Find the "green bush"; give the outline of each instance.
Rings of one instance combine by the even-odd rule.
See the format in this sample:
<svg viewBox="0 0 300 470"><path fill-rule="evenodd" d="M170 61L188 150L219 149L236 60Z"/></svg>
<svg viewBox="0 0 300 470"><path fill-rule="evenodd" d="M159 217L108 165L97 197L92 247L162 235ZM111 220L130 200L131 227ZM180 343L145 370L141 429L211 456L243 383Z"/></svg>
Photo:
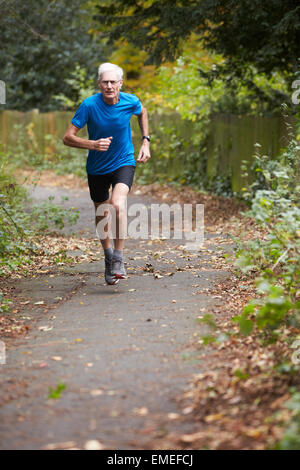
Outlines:
<svg viewBox="0 0 300 470"><path fill-rule="evenodd" d="M6 162L10 162L10 168L31 168L39 170L37 171L50 170L58 174L73 174L86 179L86 173L84 161L84 152L80 149L65 146L62 141L49 134L45 135L45 140L48 148L43 152L39 149L34 131L33 123L29 123L24 129L24 126L17 124L14 125L14 130L17 137L14 143L13 149L7 149L5 156ZM23 145L26 141L26 146ZM5 157L2 154L2 159Z"/></svg>
<svg viewBox="0 0 300 470"><path fill-rule="evenodd" d="M25 188L17 184L13 176L14 169L8 163L7 157L0 153L0 166L1 170L0 183L0 276L15 269L20 266L32 263L32 255L40 250L37 244L37 235L43 232L52 232L58 228L62 229L65 224L75 224L78 217L78 211L71 209L66 209L59 205L53 203L53 197L49 197L49 200L34 205L29 199Z"/></svg>
<svg viewBox="0 0 300 470"><path fill-rule="evenodd" d="M258 298L250 302L244 309L241 315L234 318L244 334L250 334L255 324L261 330L265 329L266 333L276 329L284 321L290 321L291 316L295 322L299 322L300 302L299 296L300 258L300 215L299 200L300 194L299 171L299 156L300 146L290 128L290 142L288 146L276 160L270 160L267 156L259 154L259 145L254 157L253 170L257 173L257 178L245 191L244 198L250 206L246 214L259 224L264 234L261 238L247 242L246 244L240 243L236 254L237 258L236 265L243 273L259 272L256 282Z"/></svg>
<svg viewBox="0 0 300 470"><path fill-rule="evenodd" d="M3 297L3 294L0 290L0 313L6 313L11 311L11 307L12 301L9 299Z"/></svg>
<svg viewBox="0 0 300 470"><path fill-rule="evenodd" d="M262 344L267 345L280 340L292 342L294 338L281 336L285 327L299 328L300 320L300 209L300 190L299 173L300 167L299 120L296 119L295 127L289 126L289 145L281 153L276 160L271 160L267 155L260 155L258 145L252 168L256 175L255 181L244 190L244 200L249 204L249 210L244 214L252 219L261 227L261 236L257 239L246 242L239 241L236 256L236 267L244 273L257 276L255 280L257 297L249 302L242 311L241 315L234 317L233 321L238 323L241 333L245 335L251 334L256 326L262 340ZM295 389L290 400L286 403L286 407L293 411L291 420L287 424L285 434L275 448L283 450L300 448L300 393ZM299 372L299 367L293 363L293 356L291 352L291 357L275 367L278 372L292 375ZM247 177L247 162L244 162L245 177Z"/></svg>
<svg viewBox="0 0 300 470"><path fill-rule="evenodd" d="M292 411L292 416L286 427L285 432L283 436L279 442L275 445L274 450L300 450L300 393L297 389L293 388L291 391L291 398L285 403L285 407Z"/></svg>

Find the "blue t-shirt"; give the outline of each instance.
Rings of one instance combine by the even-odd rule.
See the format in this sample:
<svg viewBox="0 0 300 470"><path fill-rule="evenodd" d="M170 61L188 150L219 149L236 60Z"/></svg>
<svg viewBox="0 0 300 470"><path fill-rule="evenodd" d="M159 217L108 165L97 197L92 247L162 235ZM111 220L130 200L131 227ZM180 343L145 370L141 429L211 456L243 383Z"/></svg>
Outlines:
<svg viewBox="0 0 300 470"><path fill-rule="evenodd" d="M88 132L90 140L97 140L101 138L113 137L110 145L107 151L103 152L93 150L89 150L86 166L87 173L92 175L109 173L124 165L131 165L136 166L134 155L134 150L131 133L130 120L133 114L138 115L141 113L141 103L135 95L120 92L119 97L119 102L113 105L107 104L103 99L102 92L85 99L77 110L72 120L72 124L79 128L83 128L87 123Z"/></svg>

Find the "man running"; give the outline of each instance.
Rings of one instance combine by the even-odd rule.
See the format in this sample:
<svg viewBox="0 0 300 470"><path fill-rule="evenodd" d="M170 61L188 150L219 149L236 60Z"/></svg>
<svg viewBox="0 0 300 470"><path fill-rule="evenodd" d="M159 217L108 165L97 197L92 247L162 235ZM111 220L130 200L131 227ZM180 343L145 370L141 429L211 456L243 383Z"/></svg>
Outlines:
<svg viewBox="0 0 300 470"><path fill-rule="evenodd" d="M142 135L142 144L136 161L145 164L150 157L150 141L147 110L135 95L121 92L123 80L123 70L115 64L105 63L98 68L98 84L100 92L84 100L76 112L63 138L64 144L70 146L89 150L86 166L90 195L94 203L96 214L96 226L103 218L108 216L107 212L103 215L97 217L97 208L103 204L111 204L116 214L116 235L113 248L107 232L108 224L105 228L106 232L105 236L100 234L100 239L105 255L105 279L108 284L112 285L117 283L119 279L124 279L127 275L123 260L124 239L120 229L127 220L127 197L132 185L136 163L135 163L130 124L130 119L133 114L137 115ZM79 138L76 133L87 124L89 139ZM109 189L112 184L112 190L111 199L109 199Z"/></svg>

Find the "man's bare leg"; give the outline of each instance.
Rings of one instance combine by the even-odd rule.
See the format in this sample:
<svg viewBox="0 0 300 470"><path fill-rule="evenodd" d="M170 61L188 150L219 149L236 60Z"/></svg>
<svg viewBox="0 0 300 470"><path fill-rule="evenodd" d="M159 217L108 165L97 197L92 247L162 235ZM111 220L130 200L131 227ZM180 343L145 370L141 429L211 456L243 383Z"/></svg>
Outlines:
<svg viewBox="0 0 300 470"><path fill-rule="evenodd" d="M126 278L126 272L123 261L123 251L125 239L127 231L127 197L129 192L129 188L126 184L122 183L117 183L114 187L111 198L111 203L114 208L116 217L116 236L114 240L114 250L112 270L112 274L117 278Z"/></svg>
<svg viewBox="0 0 300 470"><path fill-rule="evenodd" d="M105 205L109 205L111 201L108 199L100 203L94 202L95 210L95 218L96 230L103 248L105 256L105 279L108 285L114 285L118 283L118 279L115 278L111 273L113 253L113 250L110 238L109 237L109 213L108 206L106 209ZM101 223L105 219L107 219L107 222L103 228ZM101 226L99 230L98 229L100 224ZM99 206L103 206L102 208Z"/></svg>
<svg viewBox="0 0 300 470"><path fill-rule="evenodd" d="M95 220L96 228L97 228L99 224L104 218L108 218L109 214L108 215L108 211L104 211L104 214L99 215L99 212L102 212L96 210L102 205L106 205L110 204L110 200L108 198L107 200L99 203L100 202L94 202L95 210ZM104 228L105 234L107 234L105 237L100 229L100 235L98 231L97 231L102 246L104 250L110 248L111 246L111 241L108 234L108 227L108 223L107 223Z"/></svg>

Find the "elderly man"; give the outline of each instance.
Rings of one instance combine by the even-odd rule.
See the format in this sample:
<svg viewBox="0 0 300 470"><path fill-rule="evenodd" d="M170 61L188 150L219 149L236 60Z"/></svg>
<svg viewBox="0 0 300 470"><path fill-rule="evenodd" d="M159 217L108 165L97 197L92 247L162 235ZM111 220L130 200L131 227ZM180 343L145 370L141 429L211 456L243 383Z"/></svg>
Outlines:
<svg viewBox="0 0 300 470"><path fill-rule="evenodd" d="M89 150L86 167L91 198L94 202L96 214L96 224L109 214L106 212L97 217L101 204L112 204L116 215L116 236L113 249L107 230L108 225L105 226L106 234L100 234L100 239L105 255L105 279L108 285L116 284L119 279L126 278L127 275L123 260L124 239L121 232L121 227L126 221L127 196L131 188L136 166L130 126L130 119L133 114L137 115L142 134L142 144L136 161L145 164L150 157L150 141L147 110L135 95L121 92L123 73L122 69L115 64L105 63L100 65L98 72L98 84L100 92L84 100L76 112L63 138L64 144L70 146ZM89 138L85 139L77 136L78 131L82 128L87 124ZM112 184L111 200L109 196L109 189Z"/></svg>

